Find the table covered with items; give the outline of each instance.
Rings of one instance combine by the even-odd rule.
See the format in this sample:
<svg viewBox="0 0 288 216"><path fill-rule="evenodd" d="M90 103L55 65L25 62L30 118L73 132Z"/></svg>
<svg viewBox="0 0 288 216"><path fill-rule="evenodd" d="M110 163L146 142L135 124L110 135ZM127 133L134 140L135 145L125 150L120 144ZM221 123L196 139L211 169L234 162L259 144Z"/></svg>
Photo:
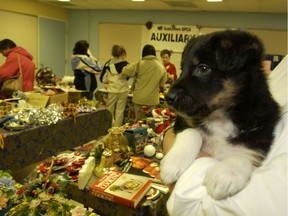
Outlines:
<svg viewBox="0 0 288 216"><path fill-rule="evenodd" d="M160 159L156 159L156 154L161 152L157 145L152 157L148 157L142 152L134 154L135 151L131 150L133 152L126 156L122 160L117 159L112 164L110 160L113 155L107 154L107 149L102 150L102 155L99 157L99 142L96 145L92 144L85 145L80 148L75 149L75 152L80 152L85 155L90 151L90 154L95 154L96 162L91 175L85 182L87 182L83 188L79 179L79 175L81 178L81 172L73 181L73 169L69 177L69 171L64 173L64 180L71 179L67 186L67 192L68 196L75 200L84 204L85 206L93 208L97 214L105 216L106 215L135 215L156 216L167 215L166 204L169 194L169 188L161 183L160 178L159 171ZM118 202L112 198L112 201L108 199L103 199L103 197L93 193L93 185L100 178L115 170L118 170L122 173L127 173L133 175L132 179L136 179L136 176L140 176L141 180L151 179L149 191L145 194L140 202L134 208ZM142 139L146 135L139 136L137 142L141 142L144 150L147 139ZM112 186L106 189L107 190L112 189ZM127 193L131 193L131 191L127 189ZM114 161L116 156L114 152ZM151 142L148 146L153 145ZM121 191L126 189L120 188ZM102 157L104 153L106 156Z"/></svg>
<svg viewBox="0 0 288 216"><path fill-rule="evenodd" d="M74 148L69 149L51 157L48 157L36 166L29 178L34 179L40 176L46 176L46 178L57 178L65 188L66 196L81 203L86 207L91 209L98 215L148 215L167 215L166 204L169 194L169 187L163 184L160 179L160 162L163 157L162 147L159 142L161 131L158 124L159 117L168 112L168 110L153 110L153 120L150 116L145 121L131 125L126 124L121 127L112 127L108 129L108 133ZM174 116L172 114L166 121L173 120ZM114 173L120 177L112 178Z"/></svg>
<svg viewBox="0 0 288 216"><path fill-rule="evenodd" d="M21 109L18 114L10 114L4 118L6 118L4 124L2 118L2 127L0 131L1 144L0 153L0 169L8 169L14 171L21 169L29 165L43 160L57 154L62 151L72 148L93 139L106 134L111 125L112 120L111 115L108 110L104 109L74 114L70 111L64 110L58 111L60 105L53 104L45 109L44 108L35 110L27 109ZM20 118L23 122L19 123ZM64 117L60 113L64 113ZM12 119L14 121L8 121Z"/></svg>
<svg viewBox="0 0 288 216"><path fill-rule="evenodd" d="M42 214L54 214L81 215L162 215L167 215L166 204L169 194L169 188L160 181L160 162L163 157L162 149L159 142L161 132L168 126L175 117L166 107L164 97L160 95L161 102L158 108L152 110L147 107L142 108L140 118L136 124L133 114L133 107L130 94L125 113L125 124L121 127L111 127L112 121L111 115L107 109L87 109L85 99L81 102L78 91L75 99L71 92L65 93L55 88L55 95L42 95L34 92L20 99L27 104L31 104L38 108L16 108L0 113L0 171L5 170L12 171L12 174L28 166L32 165L34 169L21 185L15 184L9 176L9 187L14 185L13 196L6 200L0 209L5 210L9 215L18 215L22 212L36 212ZM67 204L66 199L71 199L80 202L83 207L77 208L73 205ZM54 88L43 87L44 93L51 92ZM0 187L0 200L5 194ZM103 105L105 94L99 102Z"/></svg>

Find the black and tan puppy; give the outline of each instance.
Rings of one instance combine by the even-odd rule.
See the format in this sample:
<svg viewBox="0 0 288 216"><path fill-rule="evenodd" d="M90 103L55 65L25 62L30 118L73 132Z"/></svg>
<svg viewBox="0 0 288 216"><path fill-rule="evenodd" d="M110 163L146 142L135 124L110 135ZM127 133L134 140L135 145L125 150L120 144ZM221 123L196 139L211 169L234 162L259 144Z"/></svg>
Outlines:
<svg viewBox="0 0 288 216"><path fill-rule="evenodd" d="M260 40L255 36L243 31L235 30L227 30L193 38L186 46L183 52L181 64L182 72L180 77L171 87L166 96L170 109L178 113L174 128L176 135L176 140L172 148L161 162L160 173L162 180L166 183L171 183L176 181L194 161L201 149L220 161L207 173L204 182L208 192L214 199L223 199L236 193L245 187L254 168L260 165L269 150L273 140L273 131L280 115L279 107L272 97L270 93L265 74L262 70L262 64L264 49Z"/></svg>

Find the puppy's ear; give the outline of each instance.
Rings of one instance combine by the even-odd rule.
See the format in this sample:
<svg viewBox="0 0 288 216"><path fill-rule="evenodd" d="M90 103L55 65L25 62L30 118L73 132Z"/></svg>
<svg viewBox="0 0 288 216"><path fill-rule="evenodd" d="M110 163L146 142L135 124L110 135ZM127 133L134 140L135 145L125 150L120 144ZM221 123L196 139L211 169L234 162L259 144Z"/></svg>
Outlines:
<svg viewBox="0 0 288 216"><path fill-rule="evenodd" d="M236 72L240 69L244 69L246 67L250 67L261 66L262 62L263 54L263 47L262 43L259 39L252 35L248 33L244 32L234 32L224 37L218 37L218 45L216 49L216 59L218 67L221 71L223 71L231 73Z"/></svg>

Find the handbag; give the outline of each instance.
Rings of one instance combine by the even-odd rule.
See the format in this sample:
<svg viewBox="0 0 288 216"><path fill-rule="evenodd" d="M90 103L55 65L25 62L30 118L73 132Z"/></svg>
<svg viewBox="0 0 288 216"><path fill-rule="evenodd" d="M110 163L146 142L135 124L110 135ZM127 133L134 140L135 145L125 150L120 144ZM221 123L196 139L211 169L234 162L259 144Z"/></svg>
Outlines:
<svg viewBox="0 0 288 216"><path fill-rule="evenodd" d="M19 75L8 78L3 81L1 90L1 94L6 96L7 97L11 97L14 91L18 91L18 90L22 91L22 85L23 81L22 70L20 60L18 52L17 54L19 69Z"/></svg>
<svg viewBox="0 0 288 216"><path fill-rule="evenodd" d="M135 89L136 80L137 80L139 72L140 62L141 61L138 61L136 67L136 69L133 82L131 86L131 90L134 91Z"/></svg>

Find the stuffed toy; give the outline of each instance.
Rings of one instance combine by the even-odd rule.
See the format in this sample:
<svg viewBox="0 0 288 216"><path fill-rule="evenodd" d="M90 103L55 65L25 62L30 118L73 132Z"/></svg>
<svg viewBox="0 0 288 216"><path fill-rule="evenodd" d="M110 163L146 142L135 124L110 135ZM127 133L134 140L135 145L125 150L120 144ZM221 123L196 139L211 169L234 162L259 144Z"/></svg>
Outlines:
<svg viewBox="0 0 288 216"><path fill-rule="evenodd" d="M163 130L167 128L175 118L175 113L172 112L168 109L170 108L160 109L162 108L157 108L152 110L152 116L154 120L155 126L155 132L156 134L160 134L164 131Z"/></svg>

